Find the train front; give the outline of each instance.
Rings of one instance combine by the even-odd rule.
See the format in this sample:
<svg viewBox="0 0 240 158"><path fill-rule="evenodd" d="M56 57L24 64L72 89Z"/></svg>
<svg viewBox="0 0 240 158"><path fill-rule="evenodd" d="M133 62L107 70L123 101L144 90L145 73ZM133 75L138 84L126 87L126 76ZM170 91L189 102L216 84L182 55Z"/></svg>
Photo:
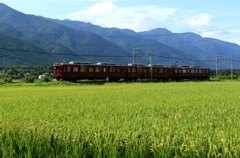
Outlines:
<svg viewBox="0 0 240 158"><path fill-rule="evenodd" d="M63 66L62 63L57 63L53 65L53 75L54 79L58 79L56 80L62 79L63 75L62 71L63 67L62 69Z"/></svg>

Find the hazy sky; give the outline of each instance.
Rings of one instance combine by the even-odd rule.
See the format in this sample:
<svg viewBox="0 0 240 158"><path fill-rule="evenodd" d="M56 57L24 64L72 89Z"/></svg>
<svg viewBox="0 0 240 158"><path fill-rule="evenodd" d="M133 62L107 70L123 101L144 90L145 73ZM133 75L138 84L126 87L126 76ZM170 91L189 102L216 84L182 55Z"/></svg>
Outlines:
<svg viewBox="0 0 240 158"><path fill-rule="evenodd" d="M67 19L87 22L104 27L108 27L127 28L136 31L147 31L156 28L165 28L175 33L194 32L206 37L211 37L240 44L240 0L114 0L110 1L100 0L0 0L3 3L10 7L26 14L31 14L58 19Z"/></svg>

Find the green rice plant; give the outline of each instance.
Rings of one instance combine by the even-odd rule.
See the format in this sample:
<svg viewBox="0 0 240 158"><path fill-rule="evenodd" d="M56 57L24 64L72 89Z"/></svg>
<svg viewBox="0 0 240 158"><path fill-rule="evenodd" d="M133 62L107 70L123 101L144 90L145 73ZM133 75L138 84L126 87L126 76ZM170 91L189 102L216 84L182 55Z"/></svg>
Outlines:
<svg viewBox="0 0 240 158"><path fill-rule="evenodd" d="M178 83L174 82L164 83L106 83L103 85L92 85L80 84L58 85L53 82L48 86L37 85L32 84L28 85L4 87L0 88L1 99L0 110L0 157L237 157L240 155L239 118L240 107L239 106L239 82L225 82L182 82Z"/></svg>

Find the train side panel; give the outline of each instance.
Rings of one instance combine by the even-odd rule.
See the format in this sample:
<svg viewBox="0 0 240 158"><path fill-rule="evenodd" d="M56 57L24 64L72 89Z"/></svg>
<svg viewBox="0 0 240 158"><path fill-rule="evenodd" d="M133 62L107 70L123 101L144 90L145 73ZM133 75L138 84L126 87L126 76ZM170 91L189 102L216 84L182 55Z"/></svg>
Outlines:
<svg viewBox="0 0 240 158"><path fill-rule="evenodd" d="M174 70L175 78L176 80L187 79L210 79L210 70L209 68L193 67L175 67Z"/></svg>
<svg viewBox="0 0 240 158"><path fill-rule="evenodd" d="M165 80L171 80L194 79L210 79L210 68L194 67L189 66L175 67L154 66L130 65L132 66L126 65L110 65L88 64L75 64L55 63L53 73L55 79L60 80L60 79L65 80L74 81L82 79L94 80L97 79L105 79L111 81L117 81L121 79L130 80L144 79Z"/></svg>
<svg viewBox="0 0 240 158"><path fill-rule="evenodd" d="M123 78L125 78L126 73L126 68L122 66L106 65L86 64L87 65L75 64L64 64L60 63L62 64L54 64L54 76L58 81L59 79L73 81L83 79L93 80L98 79L115 80L119 80Z"/></svg>

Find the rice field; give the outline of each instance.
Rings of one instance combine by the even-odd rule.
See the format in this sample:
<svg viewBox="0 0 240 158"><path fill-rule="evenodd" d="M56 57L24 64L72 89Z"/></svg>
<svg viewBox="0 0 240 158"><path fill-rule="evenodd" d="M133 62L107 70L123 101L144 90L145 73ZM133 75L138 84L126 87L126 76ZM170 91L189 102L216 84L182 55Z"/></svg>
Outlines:
<svg viewBox="0 0 240 158"><path fill-rule="evenodd" d="M81 84L65 85L55 85L37 86L33 84L18 86L0 86L0 157L89 157L201 157L240 157L240 81L228 82L185 82L153 83L108 83L101 85L85 85Z"/></svg>

